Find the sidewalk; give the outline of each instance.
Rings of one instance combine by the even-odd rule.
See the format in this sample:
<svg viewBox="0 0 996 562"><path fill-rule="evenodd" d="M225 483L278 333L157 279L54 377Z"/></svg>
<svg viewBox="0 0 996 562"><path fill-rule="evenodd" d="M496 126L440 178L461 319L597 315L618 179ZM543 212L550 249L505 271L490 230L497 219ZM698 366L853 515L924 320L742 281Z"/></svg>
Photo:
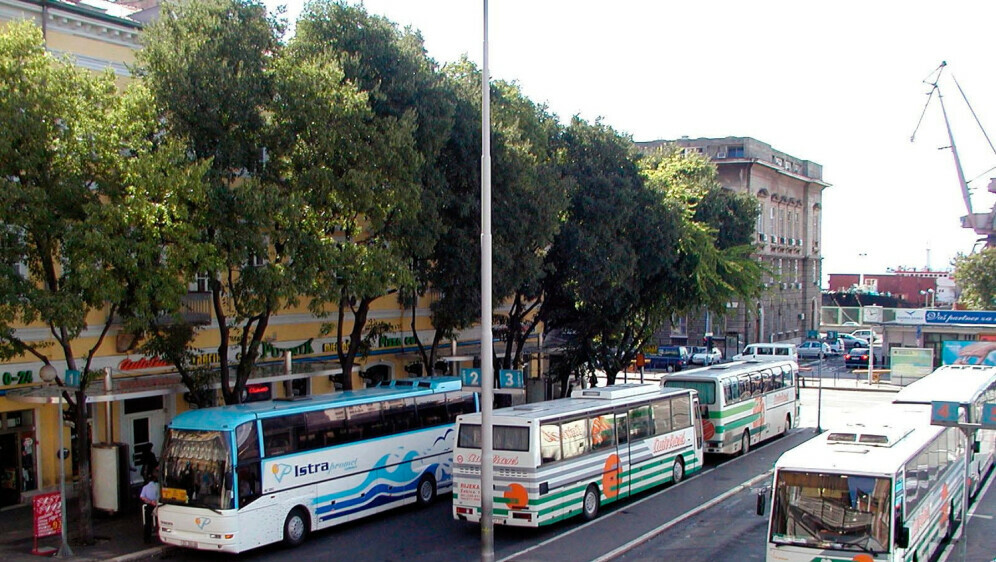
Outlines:
<svg viewBox="0 0 996 562"><path fill-rule="evenodd" d="M75 498L71 498L67 505L67 515L69 522L67 528L69 546L73 553L72 560L89 561L105 560L126 561L147 558L169 547L158 543L145 545L143 538L140 505L136 496L124 511L111 515L95 510L93 521L95 544L87 546L81 545L77 538L77 504ZM34 545L32 508L30 504L0 509L0 558L5 562L38 561L47 557L31 554ZM61 544L61 536L54 536L38 539L39 548L51 547L57 550Z"/></svg>

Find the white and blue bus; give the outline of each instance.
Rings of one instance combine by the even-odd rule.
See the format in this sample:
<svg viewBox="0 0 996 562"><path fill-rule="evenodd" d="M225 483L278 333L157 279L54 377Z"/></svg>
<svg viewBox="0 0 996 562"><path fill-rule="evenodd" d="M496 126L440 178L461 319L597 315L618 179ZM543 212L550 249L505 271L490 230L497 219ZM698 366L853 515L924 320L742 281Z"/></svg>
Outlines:
<svg viewBox="0 0 996 562"><path fill-rule="evenodd" d="M979 423L982 417L983 403L996 403L996 366L972 365L948 365L940 367L930 374L919 379L902 389L892 401L896 404L921 405L928 409L932 401L957 402L965 407L967 422ZM996 430L978 429L975 435L972 458L969 468L970 491L973 496L978 493L985 477L992 468L996 454Z"/></svg>
<svg viewBox="0 0 996 562"><path fill-rule="evenodd" d="M452 456L456 416L478 411L478 395L465 391L456 376L394 380L374 388L316 396L300 397L188 411L176 417L169 426L161 461L161 502L158 512L160 538L166 543L191 548L236 553L281 540L295 547L311 532L411 503L430 504L438 493L452 488Z"/></svg>

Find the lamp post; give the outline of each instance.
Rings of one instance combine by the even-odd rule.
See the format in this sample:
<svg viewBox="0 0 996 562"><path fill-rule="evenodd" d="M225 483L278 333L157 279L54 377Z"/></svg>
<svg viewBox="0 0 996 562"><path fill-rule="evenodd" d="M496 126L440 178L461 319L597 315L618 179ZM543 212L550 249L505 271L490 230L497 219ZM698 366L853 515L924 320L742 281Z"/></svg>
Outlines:
<svg viewBox="0 0 996 562"><path fill-rule="evenodd" d="M74 556L69 546L67 538L67 513L65 487L64 444L64 428L62 390L57 384L58 392L59 442L59 448L57 456L59 467L60 480L61 532L61 545L55 557L60 558L66 558ZM57 382L57 371L49 364L45 364L39 371L40 378L47 383Z"/></svg>

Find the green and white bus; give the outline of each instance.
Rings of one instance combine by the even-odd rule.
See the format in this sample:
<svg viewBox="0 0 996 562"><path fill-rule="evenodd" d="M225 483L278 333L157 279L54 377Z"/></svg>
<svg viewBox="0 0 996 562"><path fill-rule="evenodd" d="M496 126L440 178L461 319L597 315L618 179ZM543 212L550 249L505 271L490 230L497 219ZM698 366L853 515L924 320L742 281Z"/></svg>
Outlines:
<svg viewBox="0 0 996 562"><path fill-rule="evenodd" d="M934 556L943 540L953 532L953 523L961 508L964 488L965 442L959 429L930 425L930 406L887 405L876 412L886 416L887 421L848 425L824 433L784 453L775 464L772 505L769 522L766 559L770 562L853 561L873 562L928 561Z"/></svg>
<svg viewBox="0 0 996 562"><path fill-rule="evenodd" d="M655 384L625 384L574 391L571 397L498 409L493 412L493 457L494 475L493 522L505 526L538 527L579 515L589 520L596 517L601 506L668 482L677 482L702 468L702 436L697 394L690 389L665 389ZM457 443L454 452L453 479L453 515L458 521L481 522L481 413L470 413L457 417Z"/></svg>
<svg viewBox="0 0 996 562"><path fill-rule="evenodd" d="M795 361L758 361L749 360L730 362L668 375L661 381L664 388L687 388L696 390L701 404L706 453L734 454L745 453L754 445L773 436L786 433L798 423L799 407L799 391L797 386L798 366Z"/></svg>
<svg viewBox="0 0 996 562"><path fill-rule="evenodd" d="M893 399L894 404L914 404L928 406L934 401L956 402L966 407L968 423L980 423L984 404L996 402L996 366L976 365L945 365L905 387ZM970 491L973 496L979 492L985 477L992 468L996 457L996 430L986 429L977 429L975 436L972 458L969 468Z"/></svg>

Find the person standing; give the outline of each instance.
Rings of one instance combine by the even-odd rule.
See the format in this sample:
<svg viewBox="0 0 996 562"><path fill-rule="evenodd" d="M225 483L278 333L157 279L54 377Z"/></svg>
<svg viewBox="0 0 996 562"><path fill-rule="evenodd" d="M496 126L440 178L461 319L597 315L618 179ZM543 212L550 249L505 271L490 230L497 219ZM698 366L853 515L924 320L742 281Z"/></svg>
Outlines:
<svg viewBox="0 0 996 562"><path fill-rule="evenodd" d="M143 533L143 538L145 543L149 543L153 542L152 538L155 521L155 510L160 498L159 471L158 467L154 467L149 480L143 487L140 493L140 498L143 503L143 520L144 524Z"/></svg>

